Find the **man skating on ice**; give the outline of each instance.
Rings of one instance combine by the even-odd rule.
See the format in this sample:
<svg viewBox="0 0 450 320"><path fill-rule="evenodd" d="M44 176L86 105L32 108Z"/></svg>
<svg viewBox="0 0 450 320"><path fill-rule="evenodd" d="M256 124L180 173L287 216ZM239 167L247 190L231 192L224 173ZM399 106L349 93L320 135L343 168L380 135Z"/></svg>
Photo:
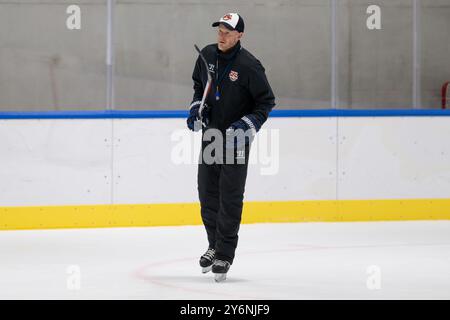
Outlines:
<svg viewBox="0 0 450 320"><path fill-rule="evenodd" d="M202 129L204 138L206 130L216 130L222 134L223 155L232 154L232 161L226 156L216 155L217 162L200 161L198 168L198 188L202 220L206 230L209 245L207 251L199 260L204 273L212 269L217 281L224 280L230 267L233 262L238 241L238 232L240 227L251 139L235 138L235 132L244 132L253 136L262 126L275 104L274 95L266 77L264 68L258 59L240 45L244 30L244 20L236 13L229 13L211 25L218 28L218 43L206 46L201 52L208 66L198 57L192 76L194 83L194 94L187 123L189 129L195 131ZM199 115L200 105L207 81L208 69L212 74L212 84L205 101L205 106ZM209 143L202 138L202 158ZM199 124L200 118L203 124Z"/></svg>

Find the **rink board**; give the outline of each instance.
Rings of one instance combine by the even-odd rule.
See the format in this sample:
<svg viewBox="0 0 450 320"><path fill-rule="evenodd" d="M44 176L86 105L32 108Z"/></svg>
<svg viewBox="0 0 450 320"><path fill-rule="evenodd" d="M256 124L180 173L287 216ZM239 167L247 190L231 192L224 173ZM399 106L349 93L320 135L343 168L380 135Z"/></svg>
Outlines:
<svg viewBox="0 0 450 320"><path fill-rule="evenodd" d="M13 229L184 225L201 224L196 181L200 135L186 131L184 118L142 119L26 119L0 120L0 229ZM246 188L243 223L270 222L415 220L450 219L450 117L427 116L383 117L271 117L255 141L252 149Z"/></svg>

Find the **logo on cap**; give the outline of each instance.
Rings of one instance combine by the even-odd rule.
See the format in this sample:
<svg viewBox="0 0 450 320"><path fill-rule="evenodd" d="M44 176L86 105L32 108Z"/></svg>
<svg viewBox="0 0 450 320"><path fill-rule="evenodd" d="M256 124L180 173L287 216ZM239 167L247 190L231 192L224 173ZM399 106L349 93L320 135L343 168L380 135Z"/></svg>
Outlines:
<svg viewBox="0 0 450 320"><path fill-rule="evenodd" d="M230 71L229 76L230 80L234 82L234 81L238 80L238 72L234 71Z"/></svg>
<svg viewBox="0 0 450 320"><path fill-rule="evenodd" d="M225 21L231 20L232 18L233 17L229 14L225 14L227 15L224 15L222 19Z"/></svg>

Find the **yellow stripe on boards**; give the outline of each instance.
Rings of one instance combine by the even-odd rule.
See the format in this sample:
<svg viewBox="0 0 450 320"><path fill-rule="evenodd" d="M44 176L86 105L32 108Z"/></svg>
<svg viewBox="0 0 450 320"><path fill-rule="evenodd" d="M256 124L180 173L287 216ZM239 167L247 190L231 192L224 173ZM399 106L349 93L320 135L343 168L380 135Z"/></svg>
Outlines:
<svg viewBox="0 0 450 320"><path fill-rule="evenodd" d="M167 226L201 224L200 211L200 206L197 204L149 204L145 205L101 205L79 206L57 206L35 207L0 207L0 230L19 229L75 228L127 227L134 226Z"/></svg>
<svg viewBox="0 0 450 320"><path fill-rule="evenodd" d="M24 207L0 207L0 230L31 229L125 227L160 226L201 225L200 208L199 204L191 203L183 203L179 204L153 204L117 205L61 206ZM450 220L450 199L401 199L399 200L350 200L328 201L288 201L266 202L245 202L242 223L295 222L383 221L404 220Z"/></svg>

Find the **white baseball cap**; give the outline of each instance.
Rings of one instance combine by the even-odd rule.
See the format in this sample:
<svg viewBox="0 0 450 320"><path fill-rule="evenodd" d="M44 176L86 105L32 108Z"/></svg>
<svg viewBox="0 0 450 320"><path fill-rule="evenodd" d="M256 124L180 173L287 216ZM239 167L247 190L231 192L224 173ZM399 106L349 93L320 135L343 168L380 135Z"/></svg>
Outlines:
<svg viewBox="0 0 450 320"><path fill-rule="evenodd" d="M218 25L222 24L226 27L231 30L235 30L239 32L244 32L244 22L242 18L239 14L235 13L227 13L218 21L213 23L212 26L215 27L220 26Z"/></svg>

